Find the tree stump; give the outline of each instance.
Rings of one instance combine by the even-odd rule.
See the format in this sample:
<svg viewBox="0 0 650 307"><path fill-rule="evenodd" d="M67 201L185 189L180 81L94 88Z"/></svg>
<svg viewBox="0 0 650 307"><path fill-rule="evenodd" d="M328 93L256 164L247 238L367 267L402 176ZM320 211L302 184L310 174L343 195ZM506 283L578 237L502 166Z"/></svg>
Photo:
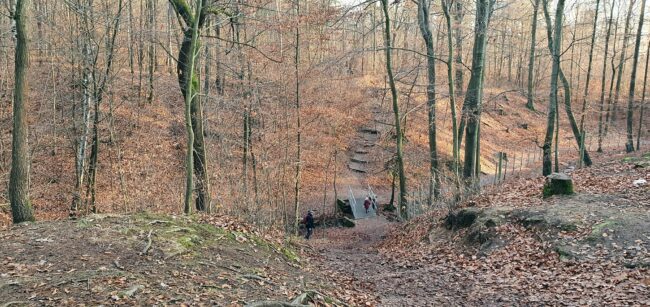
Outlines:
<svg viewBox="0 0 650 307"><path fill-rule="evenodd" d="M570 195L574 193L573 186L572 178L568 175L564 173L551 173L546 179L543 190L543 197L546 198L555 195Z"/></svg>

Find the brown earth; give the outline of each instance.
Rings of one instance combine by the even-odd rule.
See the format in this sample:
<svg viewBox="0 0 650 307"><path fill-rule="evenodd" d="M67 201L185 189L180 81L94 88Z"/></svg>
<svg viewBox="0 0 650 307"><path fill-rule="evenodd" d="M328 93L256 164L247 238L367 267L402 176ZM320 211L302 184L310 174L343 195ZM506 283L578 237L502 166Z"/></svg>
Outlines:
<svg viewBox="0 0 650 307"><path fill-rule="evenodd" d="M447 230L443 219L447 210L436 210L405 223L390 223L381 218L358 221L358 227L342 230L325 230L312 244L322 255L320 266L346 274L362 287L375 295L379 306L423 306L434 305L457 306L598 305L650 305L650 218L649 186L633 187L632 181L639 178L650 179L650 169L635 167L645 158L599 159L597 167L577 170L573 175L578 193L574 196L543 199L541 193L543 180L537 178L512 180L468 200L465 204L479 216L469 229ZM478 241L472 231L480 231L483 239Z"/></svg>
<svg viewBox="0 0 650 307"><path fill-rule="evenodd" d="M304 249L299 242L283 244L281 237L277 239L251 231L226 218L205 217L204 222L184 217L139 214L128 216L106 215L93 215L74 221L39 222L22 224L1 232L0 267L0 302L5 306L119 305L123 306L144 305L203 305L236 306L267 300L288 301L303 293L318 293L313 303L319 306L345 305L339 298L351 303L364 298L347 296L336 280L312 269L308 261L299 250Z"/></svg>

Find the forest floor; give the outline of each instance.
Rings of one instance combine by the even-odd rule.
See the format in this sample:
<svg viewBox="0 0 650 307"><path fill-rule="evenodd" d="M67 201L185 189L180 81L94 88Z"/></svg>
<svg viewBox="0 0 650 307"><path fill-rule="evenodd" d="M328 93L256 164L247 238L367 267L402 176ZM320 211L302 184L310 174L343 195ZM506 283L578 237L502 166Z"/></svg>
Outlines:
<svg viewBox="0 0 650 307"><path fill-rule="evenodd" d="M442 208L414 218L406 223L392 222L384 216L359 220L355 228L317 228L313 239L286 238L277 232L259 232L234 219L224 216L205 216L185 217L142 213L131 215L91 215L77 220L49 221L22 224L0 231L0 306L122 305L203 305L238 306L267 301L290 302L304 294L314 294L313 305L327 306L536 305L650 305L650 188L648 184L634 186L633 181L640 179L650 180L650 153L627 156L602 155L593 167L574 171L575 196L541 198L542 178L513 179L467 200L460 211L472 221L448 229L444 220L447 210Z"/></svg>
<svg viewBox="0 0 650 307"><path fill-rule="evenodd" d="M474 218L469 225L447 228L444 219L447 210L436 210L405 223L390 223L383 217L358 221L353 229L323 229L310 244L319 252L321 270L332 270L349 276L354 287L373 295L370 304L383 306L530 305L546 304L555 305L650 305L650 189L648 185L635 186L633 182L638 179L650 180L650 153L629 157L603 155L594 167L578 170L573 173L577 192L574 196L541 198L543 178L512 180L468 200L461 211Z"/></svg>
<svg viewBox="0 0 650 307"><path fill-rule="evenodd" d="M307 294L320 306L344 305L337 298L352 304L369 300L364 296L345 294L357 292L338 287L341 281L311 269L308 258L302 250L309 251L298 239L285 242L282 236L258 233L227 217L201 216L191 218L147 214L142 213L128 216L112 215L93 215L77 220L40 222L17 225L0 233L0 240L3 244L0 250L0 306L137 305L198 305L237 306L270 301L289 302Z"/></svg>

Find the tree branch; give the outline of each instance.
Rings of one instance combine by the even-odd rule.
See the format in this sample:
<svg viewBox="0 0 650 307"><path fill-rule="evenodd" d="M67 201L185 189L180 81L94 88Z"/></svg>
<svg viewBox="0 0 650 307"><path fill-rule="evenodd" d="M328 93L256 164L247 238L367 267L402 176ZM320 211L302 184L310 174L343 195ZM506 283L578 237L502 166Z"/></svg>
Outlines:
<svg viewBox="0 0 650 307"><path fill-rule="evenodd" d="M226 39L221 37L209 35L202 35L202 37L211 38L234 44L237 44L248 47L256 51L264 57L269 60L276 63L283 63L283 61L272 58L255 46L247 43L242 42L238 42L231 40Z"/></svg>

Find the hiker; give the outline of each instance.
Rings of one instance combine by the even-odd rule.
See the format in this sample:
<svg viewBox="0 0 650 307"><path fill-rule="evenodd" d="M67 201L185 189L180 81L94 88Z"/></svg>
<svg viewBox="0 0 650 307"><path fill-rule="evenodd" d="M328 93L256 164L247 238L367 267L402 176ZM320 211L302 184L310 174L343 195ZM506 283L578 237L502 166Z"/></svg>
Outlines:
<svg viewBox="0 0 650 307"><path fill-rule="evenodd" d="M377 211L377 207L376 198L373 197L372 200L372 207L374 211Z"/></svg>
<svg viewBox="0 0 650 307"><path fill-rule="evenodd" d="M371 202L369 197L366 197L363 205L365 209L366 214L368 214L368 211L371 205Z"/></svg>
<svg viewBox="0 0 650 307"><path fill-rule="evenodd" d="M313 211L311 210L310 209L305 217L304 216L303 223L305 224L307 231L306 236L305 234L305 239L309 240L313 232L314 226L314 222Z"/></svg>

